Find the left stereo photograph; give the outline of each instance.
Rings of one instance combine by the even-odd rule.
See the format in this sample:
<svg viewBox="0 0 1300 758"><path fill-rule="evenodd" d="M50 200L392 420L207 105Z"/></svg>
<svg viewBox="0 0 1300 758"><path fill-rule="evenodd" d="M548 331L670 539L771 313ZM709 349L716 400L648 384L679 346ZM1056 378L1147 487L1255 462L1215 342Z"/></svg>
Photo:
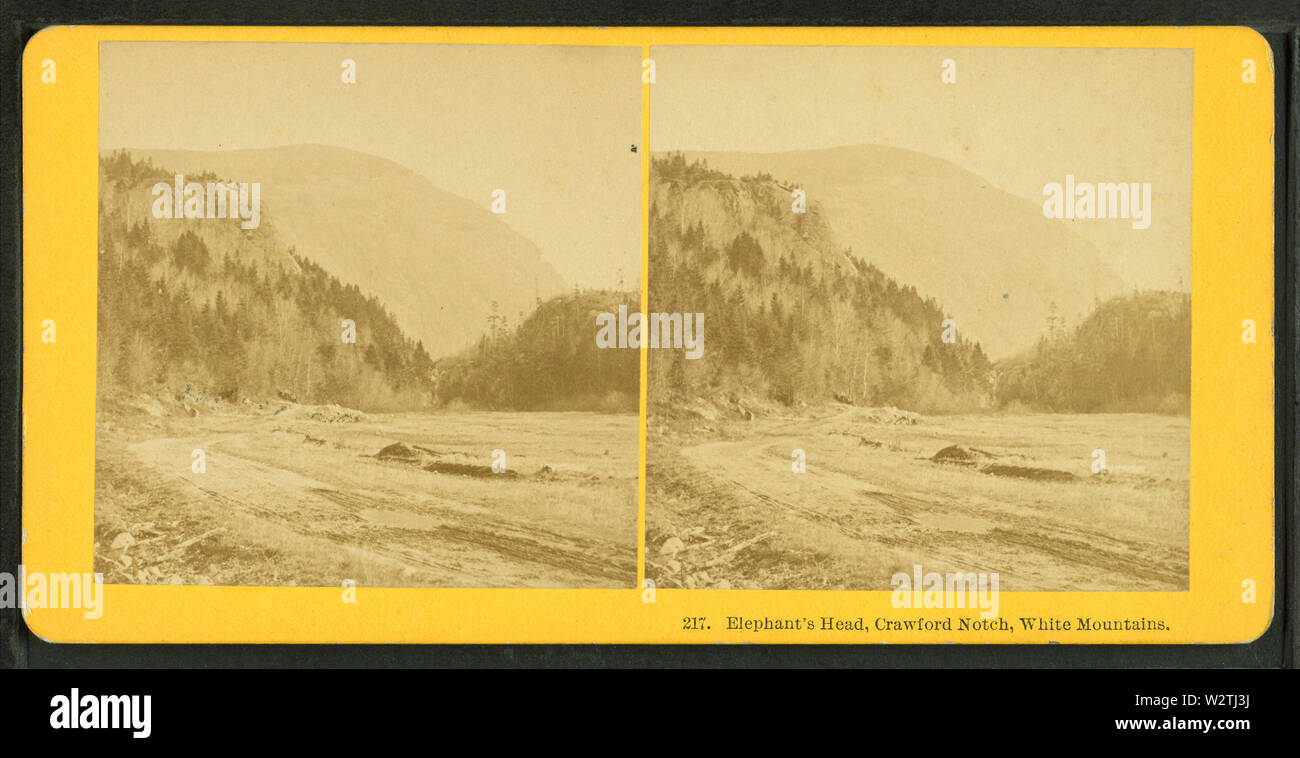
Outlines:
<svg viewBox="0 0 1300 758"><path fill-rule="evenodd" d="M94 568L113 584L290 586L451 587L617 588L637 585L640 350L601 348L594 339L593 315L640 309L642 120L641 51L634 47L289 43L100 42Z"/></svg>

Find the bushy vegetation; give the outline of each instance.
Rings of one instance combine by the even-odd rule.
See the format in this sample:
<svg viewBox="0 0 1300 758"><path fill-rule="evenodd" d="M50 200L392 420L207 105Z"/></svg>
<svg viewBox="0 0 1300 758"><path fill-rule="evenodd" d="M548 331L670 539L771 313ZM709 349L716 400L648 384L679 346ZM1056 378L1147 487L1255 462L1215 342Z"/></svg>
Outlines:
<svg viewBox="0 0 1300 758"><path fill-rule="evenodd" d="M230 400L288 398L304 403L334 403L363 410L380 411L425 407L432 399L432 362L420 343L407 339L380 301L344 284L311 261L282 246L269 226L246 232L230 221L157 221L146 211L152 183L171 180L172 174L120 153L101 160L100 256L98 270L98 366L101 391L191 393ZM356 344L343 343L343 318L356 322ZM159 224L177 224L183 231L173 237L159 228Z"/></svg>

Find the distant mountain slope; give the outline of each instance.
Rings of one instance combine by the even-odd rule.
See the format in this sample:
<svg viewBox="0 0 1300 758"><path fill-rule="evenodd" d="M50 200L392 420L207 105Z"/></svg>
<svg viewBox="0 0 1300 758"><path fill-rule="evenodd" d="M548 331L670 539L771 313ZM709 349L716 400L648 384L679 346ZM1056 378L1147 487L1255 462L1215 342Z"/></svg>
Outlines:
<svg viewBox="0 0 1300 758"><path fill-rule="evenodd" d="M230 181L260 181L263 218L272 220L283 242L317 262L342 281L374 294L391 309L402 329L422 342L432 355L450 354L469 345L481 334L495 301L504 314L532 310L538 295L545 297L567 289L559 275L541 257L537 246L514 231L499 218L470 200L442 191L416 173L390 161L346 149L317 145L303 145L265 149L210 152L130 149L134 158L150 157L153 165L188 174L208 171Z"/></svg>
<svg viewBox="0 0 1300 758"><path fill-rule="evenodd" d="M788 405L838 400L871 405L893 405L929 412L969 410L989 404L989 362L979 345L957 332L954 342L944 341L945 307L893 279L836 243L825 215L815 206L802 215L789 213L789 191L768 177L738 178L689 163L679 155L653 159L651 173L649 305L652 312L703 313L704 356L690 361L681 349L650 350L648 391L651 403L668 410L697 401L769 400Z"/></svg>
<svg viewBox="0 0 1300 758"><path fill-rule="evenodd" d="M979 341L992 358L1008 357L1032 346L1052 313L1072 318L1089 311L1094 298L1106 298L1124 290L1124 283L1102 260L1094 246L1059 221L1043 218L1040 205L994 188L978 176L944 160L904 149L866 145L829 149L767 154L714 152L684 152L687 161L706 160L708 167L735 176L769 174L785 187L806 189L809 203L821 208L835 240L901 283L915 286L921 295L934 297L967 337ZM785 212L791 210L786 189Z"/></svg>

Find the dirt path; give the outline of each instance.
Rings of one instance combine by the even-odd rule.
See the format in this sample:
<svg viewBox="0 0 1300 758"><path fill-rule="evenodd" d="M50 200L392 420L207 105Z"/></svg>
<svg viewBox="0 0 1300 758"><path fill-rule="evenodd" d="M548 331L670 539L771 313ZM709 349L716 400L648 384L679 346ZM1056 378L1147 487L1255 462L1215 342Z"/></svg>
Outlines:
<svg viewBox="0 0 1300 758"><path fill-rule="evenodd" d="M1116 525L1103 511L1088 508L1089 498L1100 499L1107 508L1126 508L1127 485L1103 486L1082 474L1070 483L1058 484L995 477L972 468L939 464L927 458L956 437L1011 455L1012 440L970 429L929 418L919 426L897 427L854 424L854 410L826 419L757 424L749 439L707 442L681 447L680 458L699 476L740 494L737 518L772 530L768 550L818 553L859 578L879 575L873 589L887 588L894 571L909 572L914 561L927 571L998 572L1004 590L1177 589L1187 585L1186 537L1175 528ZM1018 447L1035 451L1050 447L1037 419L1024 419L1018 430L1013 420L1010 431L1023 435ZM1186 487L1186 482L1150 484L1134 477L1133 515L1152 498L1140 490ZM807 471L796 475L791 469L794 449L805 450ZM853 430L878 436L885 442L844 434L847 423ZM722 515L714 512L708 531L715 532ZM1107 418L1092 417L1081 421L1106 424ZM1005 421L996 434L1008 431Z"/></svg>
<svg viewBox="0 0 1300 758"><path fill-rule="evenodd" d="M444 415L429 425L416 415L363 424L285 423L275 419L243 417L196 420L193 434L132 441L125 445L126 456L144 473L174 494L171 508L225 513L231 529L222 539L264 544L272 553L292 555L265 568L265 580L246 583L280 584L295 574L296 562L310 564L312 551L347 553L349 564L387 567L385 584L408 586L543 587L614 587L635 585L635 463L609 463L608 447L620 440L587 433L593 449L577 451L538 441L566 423L583 427L591 418L499 419L482 415L463 425ZM624 468L623 476L476 478L435 473L403 462L378 459L372 454L393 438L475 454L501 446L519 454L518 461L549 460L579 470L591 469L588 457L608 468ZM211 552L199 544L188 551L193 572L202 573ZM346 577L300 576L298 582L337 584ZM193 450L205 452L205 471L190 469ZM489 430L514 427L513 445ZM622 459L635 454L635 436L619 448ZM635 417L615 424L635 431ZM455 431L457 446L445 444ZM568 439L584 438L573 429Z"/></svg>

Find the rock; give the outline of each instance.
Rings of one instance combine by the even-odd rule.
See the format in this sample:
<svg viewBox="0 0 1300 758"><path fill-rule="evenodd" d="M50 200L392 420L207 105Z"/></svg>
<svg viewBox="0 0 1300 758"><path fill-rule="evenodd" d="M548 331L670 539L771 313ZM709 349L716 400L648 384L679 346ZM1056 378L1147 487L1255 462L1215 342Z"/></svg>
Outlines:
<svg viewBox="0 0 1300 758"><path fill-rule="evenodd" d="M143 584L151 583L153 580L151 573L145 569L141 569L137 574L137 582Z"/></svg>
<svg viewBox="0 0 1300 758"><path fill-rule="evenodd" d="M122 532L115 537L111 544L113 550L123 551L134 545L136 541L132 534L128 532Z"/></svg>
<svg viewBox="0 0 1300 758"><path fill-rule="evenodd" d="M961 445L950 445L937 452L930 460L937 462L955 463L971 465L979 462L980 458L975 452Z"/></svg>
<svg viewBox="0 0 1300 758"><path fill-rule="evenodd" d="M205 575L200 575L195 578L195 584L203 586L211 586L213 583L209 577Z"/></svg>
<svg viewBox="0 0 1300 758"><path fill-rule="evenodd" d="M377 457L383 460L391 460L414 461L419 460L419 454L414 450L402 443L398 442L387 446L379 451Z"/></svg>
<svg viewBox="0 0 1300 758"><path fill-rule="evenodd" d="M721 579L715 584L715 589L728 590L732 588L730 582L726 579Z"/></svg>
<svg viewBox="0 0 1300 758"><path fill-rule="evenodd" d="M676 560L669 560L666 565L666 567L670 573L675 573L681 570L681 563Z"/></svg>
<svg viewBox="0 0 1300 758"><path fill-rule="evenodd" d="M697 589L697 583L694 575L686 575L684 582L685 587L689 589Z"/></svg>
<svg viewBox="0 0 1300 758"><path fill-rule="evenodd" d="M685 547L684 542L680 539L676 537L670 537L662 544L659 550L659 555L674 555Z"/></svg>
<svg viewBox="0 0 1300 758"><path fill-rule="evenodd" d="M700 401L686 408L687 411L706 421L713 422L717 421L719 415L716 409L705 401Z"/></svg>
<svg viewBox="0 0 1300 758"><path fill-rule="evenodd" d="M707 571L700 571L695 575L698 581L702 583L707 584L713 582Z"/></svg>
<svg viewBox="0 0 1300 758"><path fill-rule="evenodd" d="M121 554L115 559L125 568L129 568L132 564L132 559L129 555Z"/></svg>
<svg viewBox="0 0 1300 758"><path fill-rule="evenodd" d="M178 574L174 574L167 580L167 584L172 585L180 585L184 584L182 577Z"/></svg>

